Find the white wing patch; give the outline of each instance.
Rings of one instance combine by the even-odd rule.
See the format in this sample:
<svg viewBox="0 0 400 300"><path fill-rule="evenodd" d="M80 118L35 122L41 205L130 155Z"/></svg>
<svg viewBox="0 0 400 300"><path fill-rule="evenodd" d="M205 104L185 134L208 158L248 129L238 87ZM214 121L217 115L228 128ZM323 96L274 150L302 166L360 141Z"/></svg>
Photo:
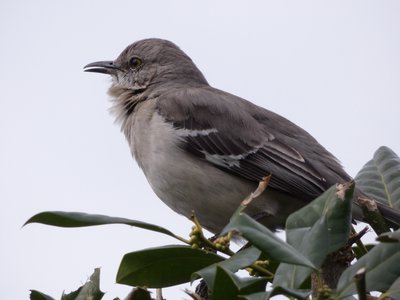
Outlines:
<svg viewBox="0 0 400 300"><path fill-rule="evenodd" d="M257 152L262 146L261 144L250 151L247 152L242 154L236 155L226 155L210 154L205 151L201 151L205 156L206 160L216 165L224 167L240 167L240 160L244 159L249 155Z"/></svg>
<svg viewBox="0 0 400 300"><path fill-rule="evenodd" d="M206 160L216 165L224 167L232 167L237 166L235 167L240 167L240 160L244 158L246 156L240 155L224 155L210 154L204 151L201 152L204 153Z"/></svg>
<svg viewBox="0 0 400 300"><path fill-rule="evenodd" d="M200 136L206 136L212 133L217 133L218 131L218 130L214 128L201 130L196 130L190 129L182 128L176 130L179 136L183 137L187 137L189 136L193 137Z"/></svg>

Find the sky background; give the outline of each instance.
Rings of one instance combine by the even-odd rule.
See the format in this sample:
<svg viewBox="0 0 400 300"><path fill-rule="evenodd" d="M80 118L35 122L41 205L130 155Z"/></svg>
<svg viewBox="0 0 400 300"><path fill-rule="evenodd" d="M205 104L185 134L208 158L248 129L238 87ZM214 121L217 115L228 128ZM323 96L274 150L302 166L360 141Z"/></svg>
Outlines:
<svg viewBox="0 0 400 300"><path fill-rule="evenodd" d="M95 267L101 267L101 289L107 293L104 299L122 298L128 294L130 287L115 284L115 277L122 254L143 248L177 243L173 239L139 229L118 225L79 229L65 229L35 224L20 228L27 219L38 212L49 210L79 211L131 218L161 225L183 236L187 236L192 223L168 209L152 192L143 174L131 157L128 146L108 110L110 106L106 92L110 83L108 76L83 72L83 66L93 61L114 59L129 44L142 38L155 37L169 39L181 47L201 69L211 85L240 96L286 117L307 130L342 162L349 174L354 175L368 161L379 146L385 145L400 153L400 1L205 1L76 1L2 1L0 5L0 215L0 287L2 299L28 299L29 289L37 289L58 299L64 289L67 293L84 283ZM168 299L189 299L179 288L171 288L163 294Z"/></svg>

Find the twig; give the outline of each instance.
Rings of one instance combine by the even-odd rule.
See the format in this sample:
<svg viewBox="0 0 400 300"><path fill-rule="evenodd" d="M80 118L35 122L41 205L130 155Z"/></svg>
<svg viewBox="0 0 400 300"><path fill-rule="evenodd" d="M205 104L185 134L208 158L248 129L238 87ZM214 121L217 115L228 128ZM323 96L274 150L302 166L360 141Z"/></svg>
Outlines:
<svg viewBox="0 0 400 300"><path fill-rule="evenodd" d="M375 201L375 200L362 196L357 197L357 201L361 208L363 212L363 215L366 221L374 230L378 235L390 231L390 230L379 210Z"/></svg>
<svg viewBox="0 0 400 300"><path fill-rule="evenodd" d="M366 286L365 275L366 270L363 266L363 268L359 269L354 277L358 295L358 299L361 300L367 300Z"/></svg>
<svg viewBox="0 0 400 300"><path fill-rule="evenodd" d="M356 244L360 250L361 254L361 256L356 258L358 259L364 255L368 253L368 249L366 248L364 244L361 240L362 237L369 231L369 227L367 226L357 233L353 226L352 225L351 232L352 230L352 235L348 241L347 245L348 244L350 246L355 243L357 243Z"/></svg>
<svg viewBox="0 0 400 300"><path fill-rule="evenodd" d="M267 176L262 178L262 180L260 181L258 186L256 190L253 192L246 198L242 201L241 205L244 206L248 206L252 201L263 193L263 192L267 187L271 178L271 174Z"/></svg>
<svg viewBox="0 0 400 300"><path fill-rule="evenodd" d="M191 291L187 289L185 289L184 292L188 295L194 300L201 300L201 296L192 291Z"/></svg>

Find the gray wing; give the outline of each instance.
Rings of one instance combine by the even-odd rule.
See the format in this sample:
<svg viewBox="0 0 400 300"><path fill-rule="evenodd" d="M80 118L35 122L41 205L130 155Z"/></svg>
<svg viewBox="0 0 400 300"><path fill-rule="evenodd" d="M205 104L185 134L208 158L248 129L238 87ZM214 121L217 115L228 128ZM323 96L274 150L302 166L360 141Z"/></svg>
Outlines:
<svg viewBox="0 0 400 300"><path fill-rule="evenodd" d="M181 147L193 155L205 160L219 168L252 181L257 182L267 175L271 175L269 187L294 196L307 201L313 199L335 183L345 181L350 179L335 158L304 130L276 114L235 96L212 88L196 88L180 89L159 98L157 106L158 111L166 120L172 124L182 139Z"/></svg>

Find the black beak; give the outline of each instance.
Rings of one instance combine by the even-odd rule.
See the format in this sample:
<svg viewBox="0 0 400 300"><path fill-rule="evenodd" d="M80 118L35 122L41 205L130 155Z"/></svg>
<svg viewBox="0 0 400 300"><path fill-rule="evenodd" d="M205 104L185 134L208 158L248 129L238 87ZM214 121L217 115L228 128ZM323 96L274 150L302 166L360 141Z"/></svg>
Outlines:
<svg viewBox="0 0 400 300"><path fill-rule="evenodd" d="M84 65L84 71L87 72L91 72L102 73L111 75L115 74L117 70L118 70L122 71L123 70L119 67L115 65L113 61L97 61L99 62L94 62L86 65L85 67Z"/></svg>

